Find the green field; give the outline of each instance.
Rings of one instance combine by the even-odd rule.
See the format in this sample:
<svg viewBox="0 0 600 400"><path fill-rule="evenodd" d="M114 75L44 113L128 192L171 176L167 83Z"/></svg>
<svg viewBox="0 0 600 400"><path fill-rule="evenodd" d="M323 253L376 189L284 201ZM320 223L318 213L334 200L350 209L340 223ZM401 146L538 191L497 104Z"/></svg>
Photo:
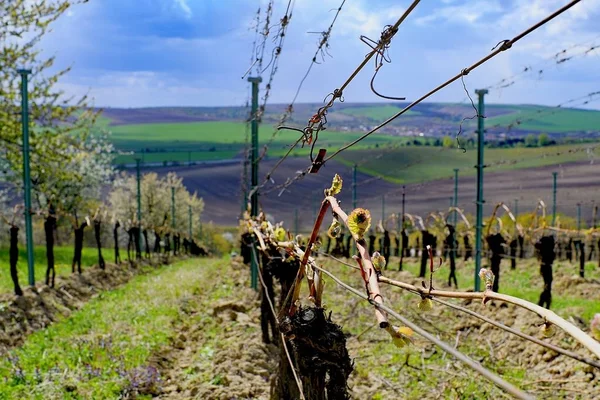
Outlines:
<svg viewBox="0 0 600 400"><path fill-rule="evenodd" d="M596 110L566 109L548 109L547 107L531 106L522 106L513 113L495 117L486 118L486 126L491 127L498 124L505 126L519 119L523 121L519 126L515 125L512 129L528 130L553 133L558 133L578 131L596 131L600 130L600 113Z"/></svg>
<svg viewBox="0 0 600 400"><path fill-rule="evenodd" d="M356 163L361 163L360 170L365 173L382 176L387 180L398 183L412 183L450 177L454 168L460 169L462 175L476 175L475 166L477 159L477 153L474 149L464 153L460 150L437 147L410 146L391 149L372 150L359 150L341 153L336 159L350 166ZM576 161L589 160L590 155L585 151L580 150L589 147L596 147L596 142L583 145L566 145L536 148L485 149L485 163L490 166L485 171L494 171L538 167ZM370 157L374 161L367 161Z"/></svg>
<svg viewBox="0 0 600 400"><path fill-rule="evenodd" d="M150 147L154 144L159 144L163 146L176 147L180 144L183 146L192 144L205 146L243 144L246 139L246 124L241 122L193 122L191 123L169 123L122 125L110 127L112 140L118 146L125 149L130 148L139 148L139 146ZM359 137L362 133L350 132L336 132L327 130L320 133L319 140L324 143L341 144ZM272 143L288 145L299 137L298 131L280 130ZM260 130L260 144L265 143L269 141L274 131L272 127L261 125ZM391 136L373 134L365 141L370 143L395 141Z"/></svg>
<svg viewBox="0 0 600 400"><path fill-rule="evenodd" d="M184 146L188 144L222 144L243 143L245 139L245 124L236 122L196 122L192 123L168 123L146 124L122 125L114 126L110 127L111 134L113 142L120 148L125 149L145 147L153 147L154 144L172 147L182 144Z"/></svg>
<svg viewBox="0 0 600 400"><path fill-rule="evenodd" d="M122 125L110 127L112 141L121 151L133 151L138 153L143 149L148 149L143 158L147 162L177 161L181 162L225 159L231 158L244 149L246 136L246 124L237 122L197 122L193 123L177 123ZM326 130L319 134L319 147L336 148L359 137L362 133L350 132L339 132ZM280 130L270 145L270 155L277 156L285 152L290 144L299 138L299 133L287 130ZM358 148L365 148L403 142L408 139L375 134L362 141ZM271 127L262 126L260 130L260 139L261 152L263 146L269 142L274 131ZM120 163L134 162L135 155L120 155L115 162Z"/></svg>
<svg viewBox="0 0 600 400"><path fill-rule="evenodd" d="M71 274L71 264L73 257L73 246L58 246L54 248L56 276L65 276ZM7 248L0 248L0 264L7 267L0 269L0 293L10 292L14 291L9 269L9 253ZM47 267L46 248L41 246L35 246L34 251L35 282L45 282L45 276ZM26 249L21 245L17 266L19 278L19 282L22 288L28 286L28 271ZM82 256L82 269L92 266L98 263L98 253L96 248L83 247ZM109 249L104 249L103 254L106 261L112 260L113 252Z"/></svg>

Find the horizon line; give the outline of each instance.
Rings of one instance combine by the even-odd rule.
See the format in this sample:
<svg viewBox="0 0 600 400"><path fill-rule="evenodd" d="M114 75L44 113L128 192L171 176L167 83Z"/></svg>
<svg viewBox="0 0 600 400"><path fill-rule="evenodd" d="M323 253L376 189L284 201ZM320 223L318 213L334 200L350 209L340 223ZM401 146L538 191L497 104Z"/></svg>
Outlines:
<svg viewBox="0 0 600 400"><path fill-rule="evenodd" d="M90 109L107 109L124 110L147 109L180 108L239 108L244 109L249 107L242 105L215 105L211 106L195 105L164 105L160 106L140 106L124 107L98 106L87 107ZM600 108L586 108L563 106L549 105L530 103L506 103L486 102L486 107L491 106L530 106L550 108L555 108L572 109L588 111L600 111ZM352 102L346 101L340 105L390 105L394 106L407 105L412 102ZM437 102L433 101L429 102L425 101L419 104L433 104L456 105L471 107L471 105L467 102ZM284 103L273 103L266 106L267 110L270 107L286 107L290 104ZM317 105L322 104L321 102L302 102L295 105Z"/></svg>

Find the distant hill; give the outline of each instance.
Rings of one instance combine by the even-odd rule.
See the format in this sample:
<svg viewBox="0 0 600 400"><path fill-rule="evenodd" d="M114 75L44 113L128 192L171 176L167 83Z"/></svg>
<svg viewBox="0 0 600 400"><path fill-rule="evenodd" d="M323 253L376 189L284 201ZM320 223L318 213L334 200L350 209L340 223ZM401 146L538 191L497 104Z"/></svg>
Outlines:
<svg viewBox="0 0 600 400"><path fill-rule="evenodd" d="M461 207L473 212L475 162L477 155L472 143L475 120L466 120L476 114L470 104L425 103L405 114L380 132L376 132L327 163L320 174L310 174L284 193L277 191L261 196L261 202L279 218L291 219L297 209L304 215L312 215L316 206L312 193L326 186L334 173L340 173L350 182L351 165L359 165L359 205L368 206L376 215L380 215L381 193L388 193L386 200L388 207L398 207L400 190L404 184L411 199L410 212L425 213L448 206L454 168L460 170ZM245 122L248 110L243 107L165 107L133 109L105 109L96 128L110 130L114 144L122 151L136 153L119 155L117 163L125 167L134 165L134 158L141 157L146 171L165 173L180 165L176 170L190 189L198 192L206 201L206 217L220 224L235 224L239 207L240 178L249 130ZM520 199L523 209L533 208L537 199L551 194L551 172L560 170L561 211L574 216L574 204L592 199L598 187L596 150L600 142L590 143L590 139L600 136L600 111L523 105L488 105L486 109L486 138L517 138L533 133L547 132L551 138L570 138L571 143L541 147L524 147L522 142L517 147L485 149L487 213L496 202ZM337 103L327 115L328 125L319 135L316 149L327 149L328 156L345 144L362 136L364 132L398 112L404 104L359 104ZM263 180L266 173L298 138L298 132L287 130L275 131L274 127L285 109L285 105L273 105L266 110L259 131L260 155L268 145L268 151L259 166L259 180ZM297 146L272 177L277 185L308 166L310 148ZM290 126L302 128L320 105L316 104L298 104L289 122ZM467 152L440 146L442 136L455 137L464 118L463 135ZM344 191L346 203L351 191Z"/></svg>
<svg viewBox="0 0 600 400"><path fill-rule="evenodd" d="M546 132L552 135L567 134L574 135L600 132L600 111L571 108L562 108L531 105L502 105L495 104L486 106L486 125L488 133L493 136L503 134L511 136L521 136L530 133ZM217 122L244 122L249 112L243 107L159 107L155 108L137 108L127 109L107 108L102 111L107 124L111 126L164 123ZM474 117L475 112L470 103L422 103L381 130L382 133L397 135L413 135L422 133L428 136L441 136L455 134L462 119ZM332 130L351 131L365 131L397 113L409 103L337 103L327 114L328 128ZM295 126L303 126L322 104L297 104L294 108L294 112L288 123ZM268 125L276 124L285 110L286 105L276 104L268 107L263 117L263 124ZM475 128L475 120L464 120L464 128Z"/></svg>
<svg viewBox="0 0 600 400"><path fill-rule="evenodd" d="M297 146L271 176L274 182L268 184L261 196L261 204L279 220L293 220L296 212L300 214L300 229L310 229L307 216L313 218L319 205L314 194L328 186L334 172L343 176L346 188L340 197L345 205L351 204L352 165L358 165L357 193L359 206L368 207L374 216L382 215L382 193L388 213L397 212L401 203L402 186L406 184L407 212L425 215L431 211L447 209L453 190L454 169L459 169L459 206L469 213L474 213L476 153L472 137L476 126L475 112L470 104L423 103L394 121L387 127L371 135L326 164L318 174L309 174L283 192L271 189L308 167L310 146ZM243 171L242 160L246 153L249 131L246 122L248 111L245 107L162 107L125 109L106 108L97 123L97 129L110 130L112 139L118 149L136 154L122 154L116 162L125 168L135 166L134 158L141 157L145 171L154 171L163 174L175 170L190 190L195 191L206 201L205 219L226 225L235 225L240 208L240 190ZM552 138L570 139L570 143L540 147L525 147L523 143L507 148L486 148L485 213L489 214L498 201L510 203L519 198L521 211L534 209L540 197L549 203L552 193L552 172L559 172L558 210L573 217L578 202L589 204L600 187L598 168L599 147L600 139L600 111L527 105L487 105L485 115L486 139L512 139L545 132ZM327 129L319 134L316 149L325 148L328 156L342 146L362 136L364 132L400 111L406 103L359 104L337 103L327 114ZM267 108L259 129L259 154L268 146L268 151L259 165L259 182L263 181L266 174L300 136L296 131L274 129L286 105L272 105ZM287 124L300 129L322 104L298 104ZM462 141L467 152L441 145L443 136L455 137L464 118ZM591 207L584 209L586 219L591 217Z"/></svg>
<svg viewBox="0 0 600 400"><path fill-rule="evenodd" d="M145 163L157 166L190 163L200 161L218 161L243 157L249 132L246 122L248 111L245 107L157 107L159 108L104 109L96 128L110 131L113 142L119 150L136 154L123 154L116 159L117 164L132 164L137 156ZM551 139L567 138L573 142L600 138L600 111L527 105L488 105L485 112L486 140L514 139L542 132L548 133ZM423 103L403 115L379 131L352 147L352 152L374 149L392 149L409 145L439 145L443 136L456 137L462 121L462 138L472 138L476 125L475 112L470 103L453 104L447 103ZM337 103L327 114L327 129L319 134L318 147L332 151L356 139L375 126L398 112L407 103ZM263 116L259 136L261 151L268 144L267 157L280 157L298 137L298 132L289 130L274 131L286 106L274 104L268 107ZM286 125L302 129L321 104L298 104ZM306 156L310 146L298 147L292 152L292 156Z"/></svg>

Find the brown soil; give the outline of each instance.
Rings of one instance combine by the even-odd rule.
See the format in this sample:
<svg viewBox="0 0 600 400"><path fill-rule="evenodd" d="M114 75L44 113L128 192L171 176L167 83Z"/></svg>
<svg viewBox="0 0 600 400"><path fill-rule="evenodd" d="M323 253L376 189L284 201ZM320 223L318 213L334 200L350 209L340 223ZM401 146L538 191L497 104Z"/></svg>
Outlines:
<svg viewBox="0 0 600 400"><path fill-rule="evenodd" d="M248 288L248 269L235 259L226 277L215 277L210 289L200 289L194 297L182 300L180 317L176 322L178 334L171 339L172 344L154 357L154 362L164 376L161 399L270 399L278 355L276 346L261 343L259 305L256 292ZM333 312L333 321L342 326L347 337L347 347L355 366L348 382L352 399L420 398L424 399L467 398L466 387L476 382L482 398L499 398L505 395L500 390L429 343L416 336L409 348L397 349L390 344L389 336L376 328L372 307L361 300L354 298L328 280L324 300L327 308ZM600 398L600 376L594 368L548 350L493 327L474 318L437 305L427 314L418 313L415 306L419 299L390 287L384 287L385 301L406 316L479 362L535 396L546 399L587 399ZM541 319L519 308L501 303L482 305L479 301L457 303L539 338ZM600 291L600 283L591 279L557 276L555 290L585 290L596 299ZM557 329L556 334L547 341L588 357L589 353L578 343ZM348 274L330 265L330 269L356 288L362 288L358 274ZM408 272L389 272L390 277L420 285L420 281ZM218 293L220 286L231 288L225 296ZM572 322L587 330L577 318L571 318Z"/></svg>
<svg viewBox="0 0 600 400"><path fill-rule="evenodd" d="M576 293L583 298L600 301L600 280L591 278L583 278L578 275L573 275L569 276L561 276L552 284L558 293L567 292Z"/></svg>
<svg viewBox="0 0 600 400"><path fill-rule="evenodd" d="M453 343L463 352L501 376L515 369L524 369L527 375L520 381L513 381L517 386L541 398L564 399L577 399L600 398L600 376L597 369L522 339L468 315L435 304L434 309L427 313L419 313L415 306L419 299L393 287L383 286L383 291L386 302L431 332L436 334L448 343ZM393 383L375 374L370 374L362 377L363 387L354 387L362 394L356 398L369 398L377 393L383 394L382 398L391 398L400 392L412 399L412 396L403 391L404 387L414 386L414 379L425 371L437 371L438 386L422 394L421 398L440 398L448 395L447 390L461 380L475 379L483 385L484 379L476 375L459 362L448 358L445 368L429 364L427 359L442 352L433 345L417 338L414 343L415 351L411 352L403 373L396 376ZM539 317L519 307L495 301L485 306L479 301L462 301L456 303L532 336L541 338L540 326L543 322ZM596 299L600 293L600 281L558 275L555 293L563 293L561 290L578 291L585 287ZM556 333L545 341L593 359L585 348L560 329L556 329ZM353 337L348 342L351 354L357 354L369 342L381 340L383 335L373 328L360 339ZM421 286L421 280L406 272L396 272L388 271L391 278ZM569 317L569 321L585 331L589 329L578 317ZM499 392L494 388L489 388L490 395L495 398ZM386 365L386 356L380 363ZM345 296L343 292L333 296ZM569 290L563 287L570 284ZM436 287L443 287L440 282ZM458 388L456 393L461 396ZM358 313L352 318L358 318Z"/></svg>
<svg viewBox="0 0 600 400"><path fill-rule="evenodd" d="M180 317L175 323L179 333L171 339L172 345L165 349L154 359L164 378L162 399L201 399L212 400L247 399L269 399L270 383L276 368L277 348L273 345L264 345L261 340L259 323L260 319L260 305L256 292L248 287L246 268L238 262L233 262L236 269L226 272L233 275L233 296L219 298L216 303L205 292L191 299L184 299L181 306ZM202 320L211 321L205 324L197 323ZM218 280L213 284L218 285L222 283Z"/></svg>

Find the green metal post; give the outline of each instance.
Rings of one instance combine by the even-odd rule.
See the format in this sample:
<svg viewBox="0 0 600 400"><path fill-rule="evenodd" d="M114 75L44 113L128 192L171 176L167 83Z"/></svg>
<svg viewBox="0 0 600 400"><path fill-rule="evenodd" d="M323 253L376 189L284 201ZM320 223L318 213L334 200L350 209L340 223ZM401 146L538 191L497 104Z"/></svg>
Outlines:
<svg viewBox="0 0 600 400"><path fill-rule="evenodd" d="M382 217L381 222L382 220L382 225L384 225L385 219L385 195L382 195L381 200L382 198Z"/></svg>
<svg viewBox="0 0 600 400"><path fill-rule="evenodd" d="M243 193L241 209L240 219L243 219L244 212L247 211L248 199L248 193L247 189L248 181L248 164L249 162L247 158L246 158L245 162L244 160L242 183Z"/></svg>
<svg viewBox="0 0 600 400"><path fill-rule="evenodd" d="M556 216L556 205L557 185L557 172L553 172L553 203L552 226L556 225L555 224Z"/></svg>
<svg viewBox="0 0 600 400"><path fill-rule="evenodd" d="M453 207L457 208L458 206L458 175L459 169L454 169L454 192L453 203ZM458 215L455 211L453 214L453 224L456 228L457 224L457 219Z"/></svg>
<svg viewBox="0 0 600 400"><path fill-rule="evenodd" d="M26 239L29 286L35 286L34 258L33 249L32 221L31 214L31 183L30 172L29 149L29 119L28 96L28 75L31 74L31 70L23 69L17 71L21 77L21 93L22 107L21 111L22 125L23 155L23 169L24 191L24 199L25 207L24 211L26 234Z"/></svg>
<svg viewBox="0 0 600 400"><path fill-rule="evenodd" d="M518 217L518 204L519 200L517 199L515 199L514 202L514 216L516 220Z"/></svg>
<svg viewBox="0 0 600 400"><path fill-rule="evenodd" d="M253 191L251 198L251 216L258 216L258 192L255 190L258 185L258 132L259 118L258 114L259 88L259 84L263 79L260 77L249 77L248 80L252 85L252 98L251 113L252 117L251 124L251 186ZM258 286L258 266L256 262L256 257L252 257L251 264L251 287L257 291ZM253 248L256 246L253 238Z"/></svg>
<svg viewBox="0 0 600 400"><path fill-rule="evenodd" d="M258 193L254 190L258 184L258 138L258 127L259 123L258 108L258 96L259 84L263 79L259 77L251 77L247 80L252 83L252 106L251 113L252 111L251 132L251 186L254 191L253 191L251 199L251 216L258 216Z"/></svg>
<svg viewBox="0 0 600 400"><path fill-rule="evenodd" d="M171 187L172 207L171 206L172 218L172 228L175 229L176 222L175 209L175 187Z"/></svg>
<svg viewBox="0 0 600 400"><path fill-rule="evenodd" d="M352 205L353 209L357 209L357 167L356 163L353 167L353 171L352 192Z"/></svg>
<svg viewBox="0 0 600 400"><path fill-rule="evenodd" d="M404 230L405 228L405 185L403 185L402 188L402 210L401 223L401 227L398 233L400 236ZM403 270L403 259L405 251L402 239L402 235L399 239L400 245L400 253L399 270Z"/></svg>
<svg viewBox="0 0 600 400"><path fill-rule="evenodd" d="M581 229L581 204L579 203L577 203L577 228L579 232Z"/></svg>
<svg viewBox="0 0 600 400"><path fill-rule="evenodd" d="M297 207L294 211L294 227L295 235L298 235L299 233L299 220L298 211Z"/></svg>
<svg viewBox="0 0 600 400"><path fill-rule="evenodd" d="M483 195L483 181L484 159L484 95L488 93L487 89L477 90L475 92L478 96L478 130L477 128L478 140L477 174L476 225L476 250L475 259L474 282L474 292L480 292L480 283L479 272L481 268L482 243L483 215L483 206L484 202Z"/></svg>
<svg viewBox="0 0 600 400"><path fill-rule="evenodd" d="M405 185L403 185L402 188L402 229L404 229L405 219Z"/></svg>

